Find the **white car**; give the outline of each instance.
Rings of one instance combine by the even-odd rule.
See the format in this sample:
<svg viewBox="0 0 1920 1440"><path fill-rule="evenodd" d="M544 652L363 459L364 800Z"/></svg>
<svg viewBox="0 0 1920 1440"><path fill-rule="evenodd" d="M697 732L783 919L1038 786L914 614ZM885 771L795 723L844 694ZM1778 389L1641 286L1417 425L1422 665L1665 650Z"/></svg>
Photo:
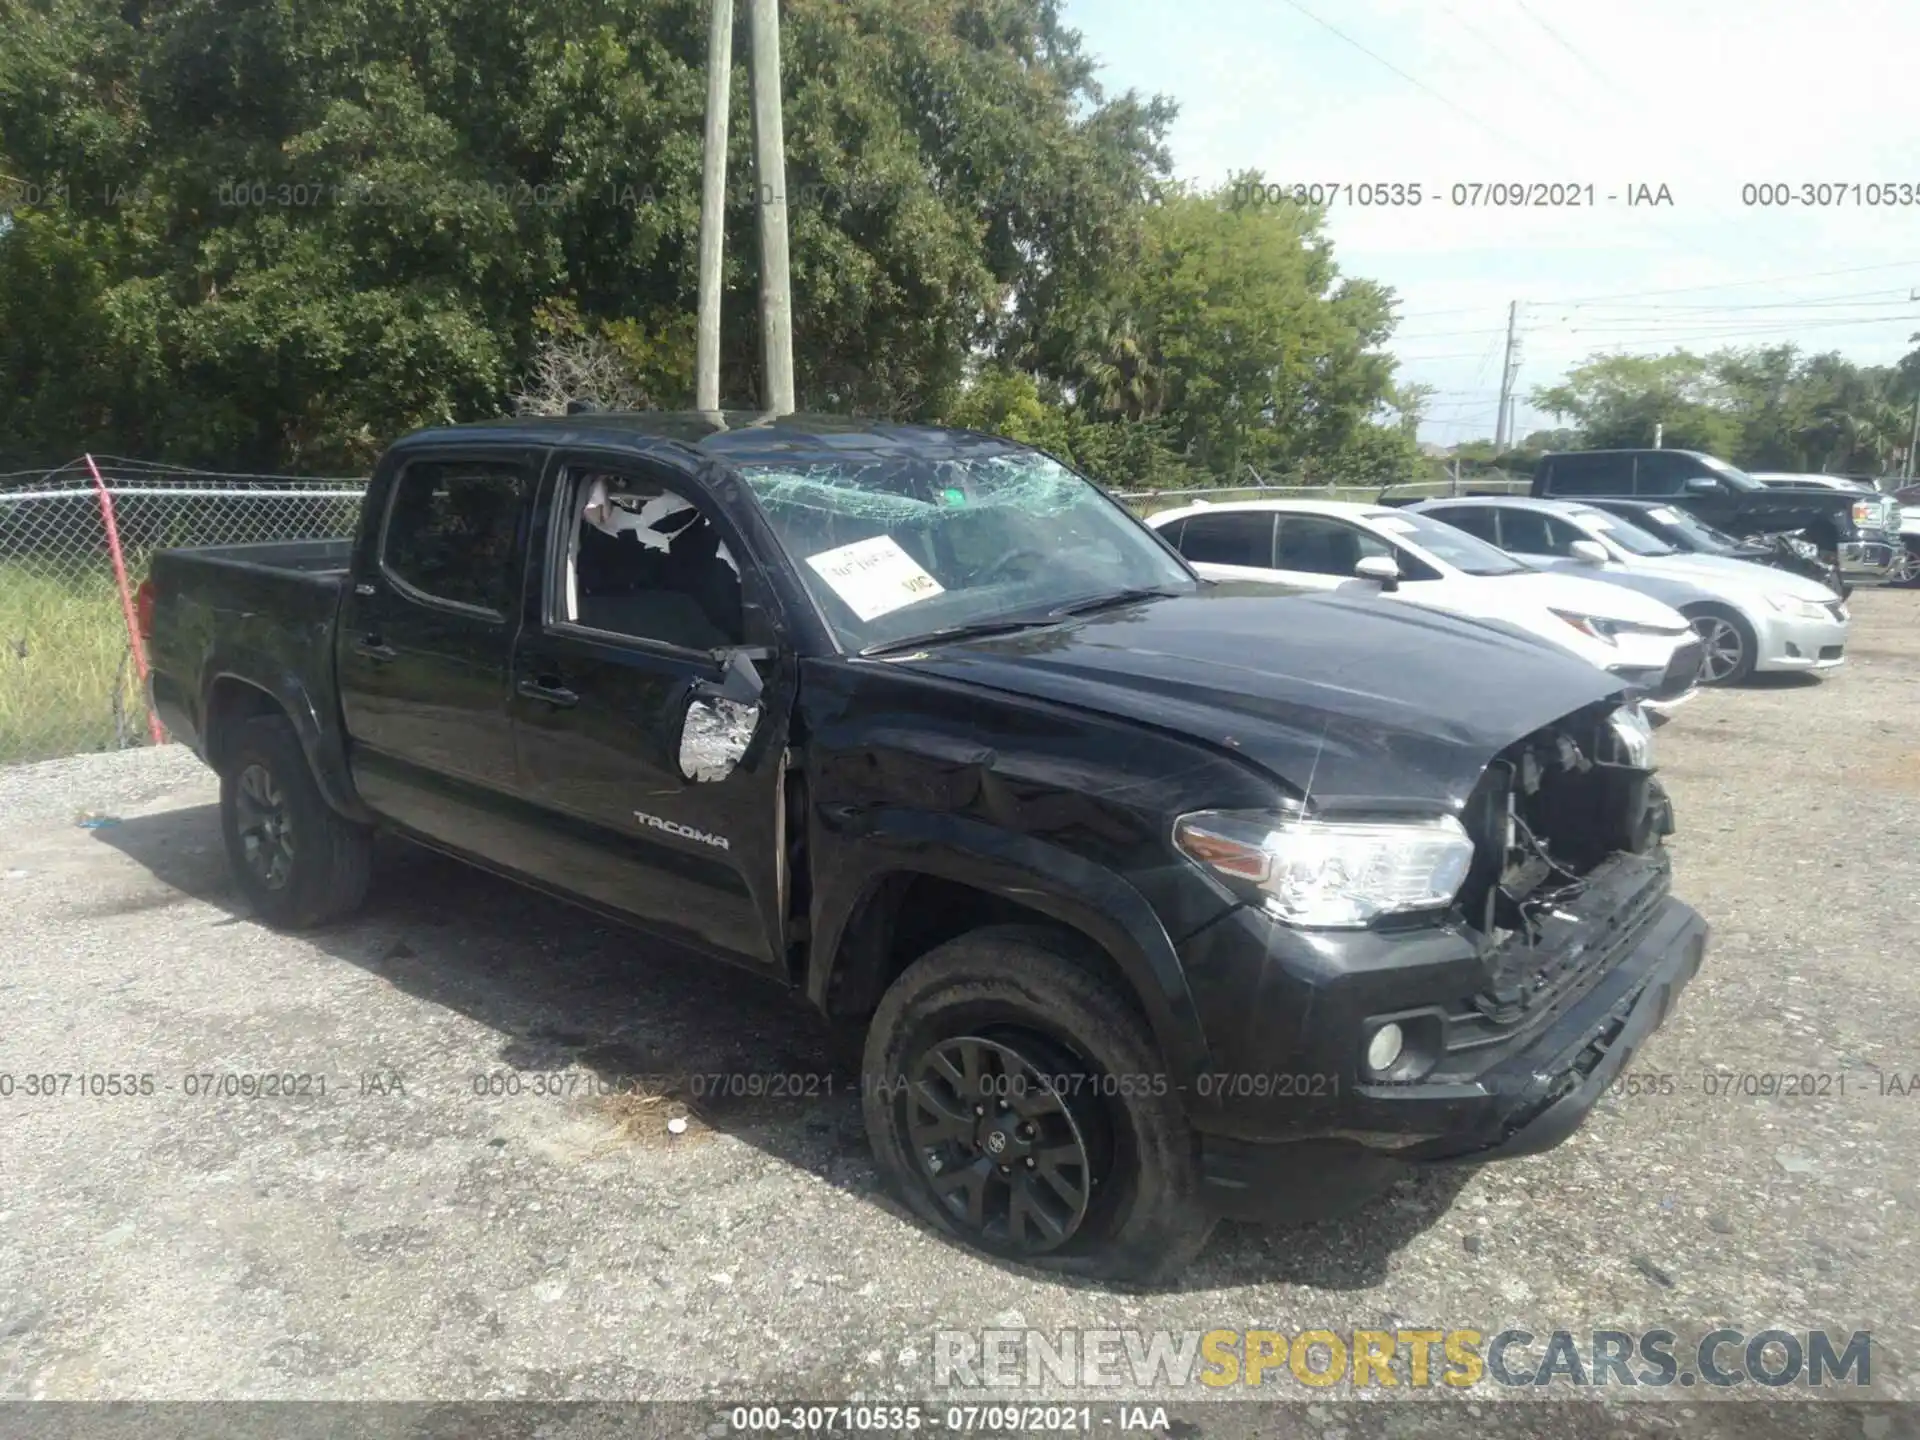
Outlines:
<svg viewBox="0 0 1920 1440"><path fill-rule="evenodd" d="M1579 656L1635 686L1655 705L1672 704L1692 693L1703 652L1686 618L1664 603L1579 577L1543 573L1445 524L1403 509L1308 499L1216 504L1200 502L1147 519L1203 576L1217 580L1253 580L1313 590L1364 589L1467 618L1504 622Z"/></svg>
<svg viewBox="0 0 1920 1440"><path fill-rule="evenodd" d="M1700 678L1703 685L1737 683L1755 672L1824 671L1843 665L1850 615L1844 602L1822 583L1775 568L1728 557L1688 553L1614 515L1574 501L1504 496L1423 501L1413 508L1471 533L1530 564L1575 572L1630 588L1674 606L1690 619L1706 647Z"/></svg>

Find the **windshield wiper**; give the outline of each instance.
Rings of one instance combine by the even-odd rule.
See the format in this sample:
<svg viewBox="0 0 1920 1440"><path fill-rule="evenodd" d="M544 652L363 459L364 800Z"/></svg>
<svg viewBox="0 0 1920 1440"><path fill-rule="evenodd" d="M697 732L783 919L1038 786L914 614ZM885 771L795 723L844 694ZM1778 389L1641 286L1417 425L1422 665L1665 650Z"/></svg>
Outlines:
<svg viewBox="0 0 1920 1440"><path fill-rule="evenodd" d="M1051 618L1061 618L1092 613L1104 609L1147 599L1169 597L1182 593L1164 586L1130 587L1129 588L1061 605L1048 612Z"/></svg>
<svg viewBox="0 0 1920 1440"><path fill-rule="evenodd" d="M1055 616L1028 616L987 619L942 628L893 640L877 642L858 651L860 657L869 657L897 650L913 648L929 644L1012 633L1033 628L1042 628L1055 623Z"/></svg>

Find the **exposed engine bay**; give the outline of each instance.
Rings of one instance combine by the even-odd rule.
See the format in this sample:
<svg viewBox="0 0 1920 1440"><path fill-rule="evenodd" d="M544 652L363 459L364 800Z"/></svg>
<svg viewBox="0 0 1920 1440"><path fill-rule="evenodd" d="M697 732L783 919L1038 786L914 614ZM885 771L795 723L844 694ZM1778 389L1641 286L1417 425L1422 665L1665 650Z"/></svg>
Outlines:
<svg viewBox="0 0 1920 1440"><path fill-rule="evenodd" d="M1568 918L1560 908L1575 904L1594 868L1618 853L1645 854L1673 829L1670 802L1631 734L1624 734L1616 713L1601 705L1575 713L1522 739L1496 756L1467 802L1461 819L1475 843L1475 858L1458 901L1468 922L1497 943L1519 933L1529 945L1537 942L1545 918Z"/></svg>

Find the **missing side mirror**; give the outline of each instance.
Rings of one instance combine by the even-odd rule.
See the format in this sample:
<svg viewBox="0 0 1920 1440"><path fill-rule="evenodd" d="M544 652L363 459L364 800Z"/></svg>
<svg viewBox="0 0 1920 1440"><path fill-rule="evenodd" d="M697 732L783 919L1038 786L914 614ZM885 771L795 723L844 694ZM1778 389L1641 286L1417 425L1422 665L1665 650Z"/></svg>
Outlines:
<svg viewBox="0 0 1920 1440"><path fill-rule="evenodd" d="M752 661L768 656L766 651L738 648L717 655L723 669L719 681L696 682L691 691L678 745L678 760L682 776L698 784L724 780L737 767L757 732L761 716L759 701L764 685Z"/></svg>

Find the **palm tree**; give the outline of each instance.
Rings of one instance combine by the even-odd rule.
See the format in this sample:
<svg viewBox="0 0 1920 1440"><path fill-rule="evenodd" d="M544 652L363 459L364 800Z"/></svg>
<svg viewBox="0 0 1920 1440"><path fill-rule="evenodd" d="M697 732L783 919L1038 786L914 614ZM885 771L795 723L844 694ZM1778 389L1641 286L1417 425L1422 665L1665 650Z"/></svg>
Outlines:
<svg viewBox="0 0 1920 1440"><path fill-rule="evenodd" d="M1166 402L1165 385L1150 342L1141 335L1132 313L1104 308L1092 314L1075 339L1071 365L1076 378L1076 390L1083 403L1099 417L1137 421L1159 415Z"/></svg>

